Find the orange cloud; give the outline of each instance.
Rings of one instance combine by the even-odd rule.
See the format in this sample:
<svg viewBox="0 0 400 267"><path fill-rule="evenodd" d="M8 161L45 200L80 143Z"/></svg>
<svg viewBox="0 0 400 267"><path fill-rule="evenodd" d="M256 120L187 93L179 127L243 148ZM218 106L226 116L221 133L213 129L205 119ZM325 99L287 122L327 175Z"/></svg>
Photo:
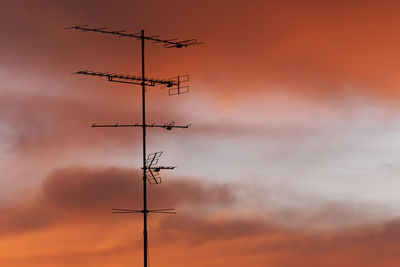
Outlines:
<svg viewBox="0 0 400 267"><path fill-rule="evenodd" d="M155 188L150 186L150 201L153 206L178 207L178 214L174 216L162 217L158 215L150 215L150 247L152 263L179 266L218 266L222 265L239 266L250 264L257 266L272 264L276 266L362 266L367 264L387 266L397 266L399 259L395 244L399 241L399 223L394 221L378 225L370 225L326 231L315 231L298 226L294 228L287 228L270 219L258 215L242 217L238 214L227 212L238 200L234 187L202 182L193 179L185 180L169 180ZM103 266L125 266L129 264L139 264L141 256L141 220L139 215L115 216L110 214L111 207L140 208L140 176L138 172L127 169L115 168L105 168L91 169L79 167L55 171L44 182L41 190L34 203L22 203L13 207L2 207L3 216L0 222L1 233L0 238L0 265L5 266L86 266L90 265Z"/></svg>

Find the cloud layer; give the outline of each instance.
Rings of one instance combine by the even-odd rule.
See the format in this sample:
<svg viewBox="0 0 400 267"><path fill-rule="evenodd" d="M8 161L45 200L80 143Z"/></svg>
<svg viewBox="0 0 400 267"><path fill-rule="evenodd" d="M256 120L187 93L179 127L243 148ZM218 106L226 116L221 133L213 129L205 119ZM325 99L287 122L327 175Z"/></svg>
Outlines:
<svg viewBox="0 0 400 267"><path fill-rule="evenodd" d="M216 266L221 264L233 266L274 264L280 266L307 266L311 264L327 266L362 266L368 264L390 266L395 266L399 259L395 244L399 241L400 225L398 221L332 230L315 231L306 230L302 227L288 228L267 217L258 215L245 216L235 213L235 208L240 200L236 186L205 183L193 178L169 179L163 184L148 188L151 192L150 202L153 206L174 207L178 208L178 214L172 217L168 216L150 215L150 240L153 263L177 264L177 266ZM1 218L0 225L1 233L0 246L4 252L0 261L3 266L25 266L29 263L33 266L71 266L123 266L134 263L133 259L139 257L141 248L140 234L141 222L140 216L111 215L110 208L116 207L139 208L141 180L137 171L115 167L90 169L82 166L55 171L44 180L40 192L32 203L22 202L12 207L2 207L2 213L8 215ZM315 222L326 215L323 209L330 209L330 213L335 213L339 209L321 205L319 214L314 215ZM19 253L6 253L18 247ZM32 250L28 248L34 245L38 246Z"/></svg>
<svg viewBox="0 0 400 267"><path fill-rule="evenodd" d="M82 24L132 32L144 29L151 35L160 34L162 38L198 38L205 45L176 50L146 45L146 65L148 76L163 78L190 73L191 94L167 99L166 92L157 88L148 88L148 123L163 123L174 121L178 124L194 123L188 131L148 131L149 151L165 151L169 160L183 165L176 169L177 179L163 172L164 184L149 187L150 208L178 208L175 216L150 215L151 266L389 266L398 266L399 256L396 246L399 240L398 199L398 169L399 61L398 14L399 4L393 1L201 1L112 1L82 1L78 5L70 1L5 1L0 12L0 31L4 37L0 45L0 78L2 82L0 96L0 213L0 266L128 266L141 264L141 217L134 215L111 215L111 208L141 209L141 173L130 166L140 167L140 132L133 129L89 129L92 123L140 123L140 89L89 77L71 76L71 72L87 69L132 74L140 73L139 43L134 40L63 30L67 26Z"/></svg>

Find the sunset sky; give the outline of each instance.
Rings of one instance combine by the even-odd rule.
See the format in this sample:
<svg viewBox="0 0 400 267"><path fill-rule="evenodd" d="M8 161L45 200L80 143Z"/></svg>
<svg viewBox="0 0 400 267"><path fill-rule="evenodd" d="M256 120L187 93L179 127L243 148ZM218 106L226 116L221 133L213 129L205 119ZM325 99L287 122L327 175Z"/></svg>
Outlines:
<svg viewBox="0 0 400 267"><path fill-rule="evenodd" d="M300 267L353 267L400 267L400 1L212 0L87 1L3 0L0 12L0 171L0 266L11 267L124 266L142 266L142 217L137 215L111 215L111 208L141 209L141 131L136 128L89 128L92 123L136 123L141 121L140 86L109 83L106 79L73 75L75 71L86 70L141 75L139 40L63 29L69 26L85 24L136 33L143 29L149 35L158 35L162 38L197 39L206 44L180 49L165 49L159 44L146 43L147 76L165 79L183 74L190 74L190 93L169 97L166 88L147 88L148 123L193 123L189 129L181 130L148 129L148 152L164 151L159 164L177 166L175 170L162 172L163 184L149 186L149 209L176 208L177 215L149 214L150 266L199 267L209 266Z"/></svg>

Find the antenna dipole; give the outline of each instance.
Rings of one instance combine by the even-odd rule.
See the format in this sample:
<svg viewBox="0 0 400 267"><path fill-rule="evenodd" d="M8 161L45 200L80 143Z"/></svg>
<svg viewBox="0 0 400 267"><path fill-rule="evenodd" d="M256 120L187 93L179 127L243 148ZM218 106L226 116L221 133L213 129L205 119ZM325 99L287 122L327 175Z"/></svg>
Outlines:
<svg viewBox="0 0 400 267"><path fill-rule="evenodd" d="M163 124L146 124L146 86L154 86L158 85L169 88L169 95L175 95L185 93L189 91L189 87L184 83L189 81L189 75L183 75L167 79L162 79L146 78L145 73L145 41L150 41L163 44L165 48L179 48L202 44L196 39L192 39L180 41L177 39L161 39L156 36L146 36L143 29L138 33L131 34L124 31L112 31L105 28L89 28L88 25L80 25L65 28L66 29L73 29L88 32L94 32L115 35L118 37L129 37L141 40L141 76L116 74L107 72L95 72L87 70L78 71L73 74L77 74L89 76L106 77L108 81L124 83L137 85L141 85L142 93L142 122L133 124L93 124L90 126L94 128L101 127L138 127L142 128L142 153L143 160L142 164L143 176L143 207L141 210L131 209L122 209L116 208L112 209L112 213L122 214L139 213L143 213L143 251L144 267L148 267L148 213L152 213L175 214L175 209L170 208L164 209L147 209L147 181L151 184L157 184L161 183L161 178L159 174L160 170L173 170L176 166L158 166L157 164L163 152L158 152L147 155L146 146L146 128L163 128L170 131L175 128L186 129L191 125L175 125L175 121Z"/></svg>

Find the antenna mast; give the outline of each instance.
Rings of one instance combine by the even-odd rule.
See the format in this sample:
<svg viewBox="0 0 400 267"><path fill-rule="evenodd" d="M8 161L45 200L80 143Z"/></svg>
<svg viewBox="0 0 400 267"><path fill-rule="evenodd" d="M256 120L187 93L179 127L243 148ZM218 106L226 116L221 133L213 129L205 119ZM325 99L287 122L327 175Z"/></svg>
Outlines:
<svg viewBox="0 0 400 267"><path fill-rule="evenodd" d="M163 44L165 48L179 48L202 44L202 42L198 42L197 39L192 39L180 41L176 39L161 39L156 36L146 36L143 29L138 33L133 34L125 33L125 31L111 31L106 28L89 28L88 25L80 25L64 28L67 29L73 29L88 32L95 32L115 35L118 37L129 37L141 40L141 63L142 71L141 76L115 74L113 73L95 72L86 70L75 72L77 74L90 76L105 77L111 82L117 82L130 84L141 85L142 91L142 122L133 124L103 124L99 125L95 123L91 127L142 127L142 135L143 161L142 165L143 175L143 210L125 209L113 209L112 213L122 213L126 214L133 213L143 213L143 251L144 267L148 267L148 240L147 217L149 212L154 213L175 214L175 209L159 209L151 210L147 208L147 181L151 184L157 184L161 183L161 178L159 174L160 170L174 169L176 167L168 166L155 166L163 152L158 152L147 155L146 146L146 128L163 128L170 131L174 128L179 128L183 129L188 128L191 124L183 125L177 125L173 122L162 124L146 124L146 86L153 86L158 85L169 88L169 95L175 95L189 92L189 87L184 83L189 81L189 76L185 75L179 76L164 80L160 79L146 78L145 73L145 41L150 41Z"/></svg>

